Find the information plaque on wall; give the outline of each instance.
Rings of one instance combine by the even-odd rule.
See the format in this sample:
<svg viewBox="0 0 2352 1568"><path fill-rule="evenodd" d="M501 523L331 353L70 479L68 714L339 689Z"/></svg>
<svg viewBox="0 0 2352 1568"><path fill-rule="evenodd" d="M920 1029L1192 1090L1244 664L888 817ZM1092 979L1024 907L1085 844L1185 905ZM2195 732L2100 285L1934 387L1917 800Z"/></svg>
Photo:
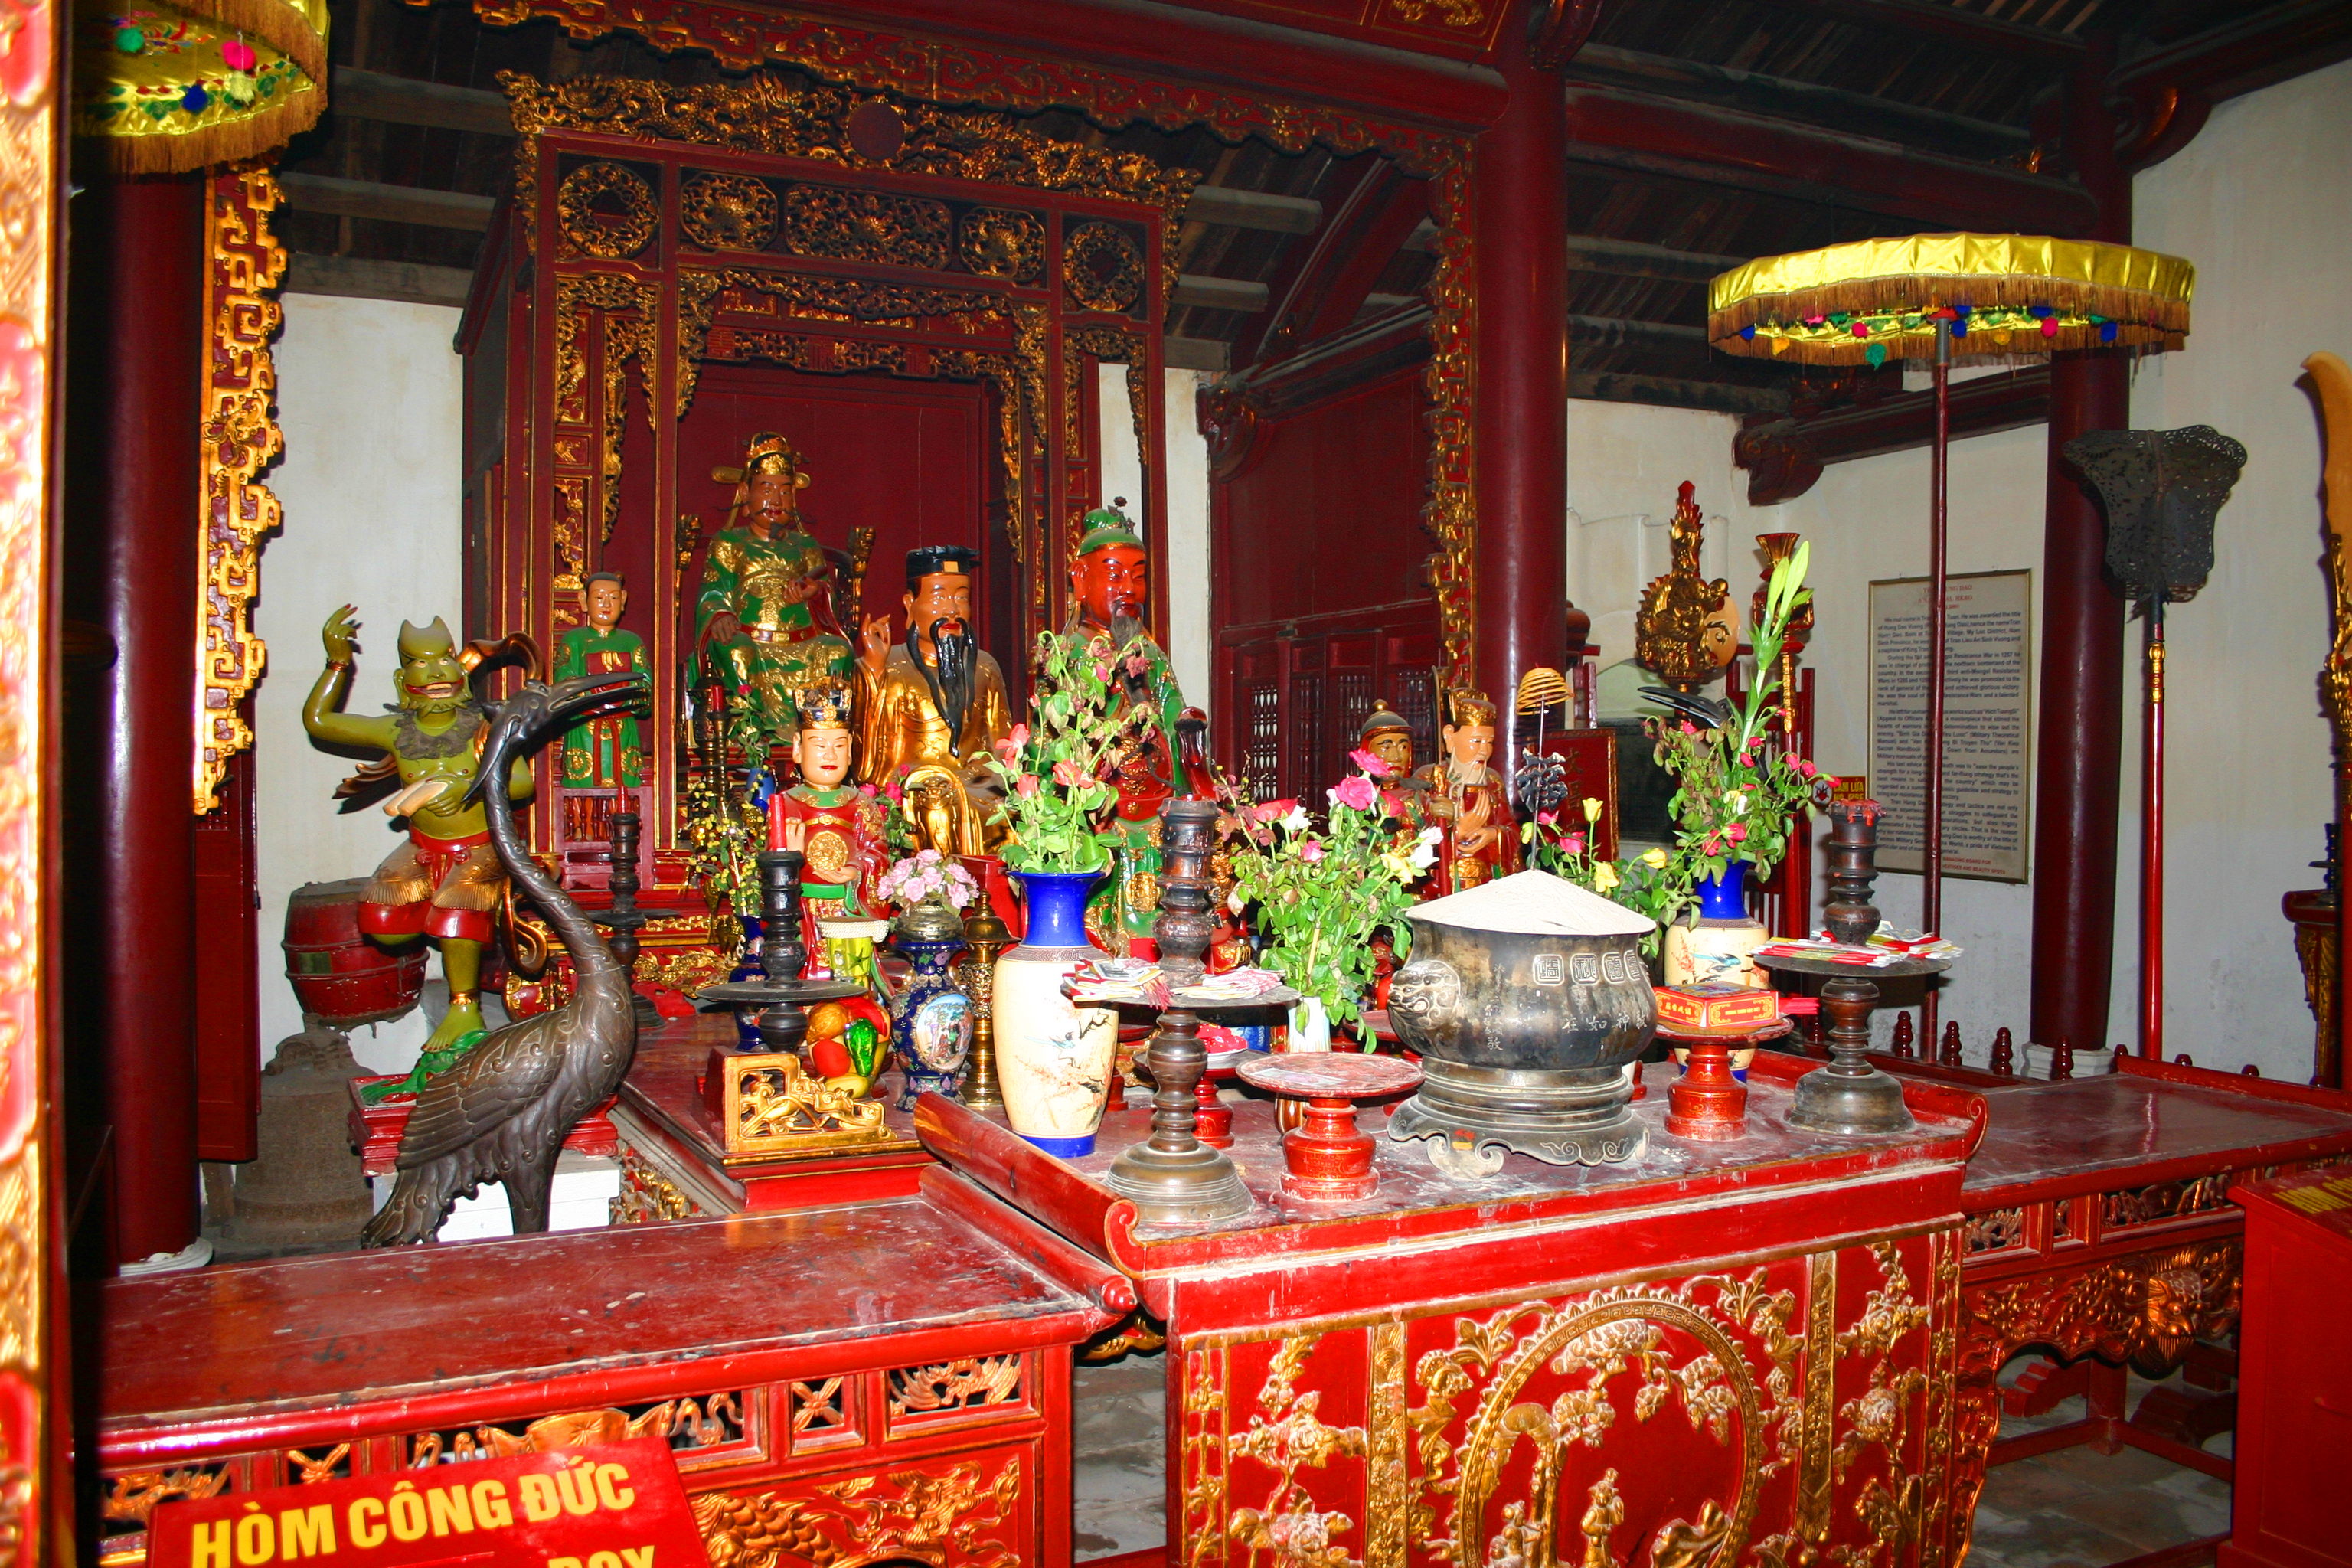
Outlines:
<svg viewBox="0 0 2352 1568"><path fill-rule="evenodd" d="M2015 882L2028 879L2031 772L2031 573L2021 571L1953 575L1948 579L1942 814L1944 876ZM1867 775L1883 807L1876 863L1884 869L1915 872L1923 870L1925 750L1928 664L1928 583L1925 578L1873 582L1870 592L1870 715Z"/></svg>

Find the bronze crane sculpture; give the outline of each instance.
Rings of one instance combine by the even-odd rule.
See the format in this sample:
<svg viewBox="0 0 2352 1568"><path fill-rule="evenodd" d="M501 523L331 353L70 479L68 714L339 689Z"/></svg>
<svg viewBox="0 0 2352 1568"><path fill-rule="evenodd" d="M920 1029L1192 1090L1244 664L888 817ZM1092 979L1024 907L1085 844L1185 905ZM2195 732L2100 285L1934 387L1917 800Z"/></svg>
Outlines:
<svg viewBox="0 0 2352 1568"><path fill-rule="evenodd" d="M394 1193L362 1231L365 1246L401 1245L432 1238L457 1198L492 1180L505 1184L516 1234L546 1231L551 1183L562 1142L580 1119L615 1092L633 1058L636 1035L631 979L584 912L530 857L502 791L491 791L486 816L491 844L509 876L544 912L573 962L575 994L563 1006L495 1029L456 1064L429 1079L419 1092L401 1141ZM646 698L649 680L642 672L585 676L548 686L532 680L493 707L472 795L482 795L481 780L504 780L516 755L556 729Z"/></svg>

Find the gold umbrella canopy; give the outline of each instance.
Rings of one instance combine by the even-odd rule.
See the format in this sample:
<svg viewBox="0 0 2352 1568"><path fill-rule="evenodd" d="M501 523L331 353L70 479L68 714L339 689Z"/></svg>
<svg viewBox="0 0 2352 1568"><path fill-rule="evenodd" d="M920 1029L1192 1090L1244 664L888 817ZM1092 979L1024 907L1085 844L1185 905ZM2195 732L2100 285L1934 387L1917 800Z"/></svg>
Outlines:
<svg viewBox="0 0 2352 1568"><path fill-rule="evenodd" d="M125 6L83 0L76 6L73 132L101 148L110 169L127 174L178 173L268 153L316 122L326 103L328 7L324 0L183 0Z"/></svg>
<svg viewBox="0 0 2352 1568"><path fill-rule="evenodd" d="M1708 334L1712 345L1727 353L1817 364L1881 364L1887 359L1932 359L1938 319L1949 322L1953 359L2019 360L2109 344L2154 353L2180 348L2189 328L2195 269L2186 259L2116 244L2029 236L1941 234L1860 241L1752 261L1711 279Z"/></svg>

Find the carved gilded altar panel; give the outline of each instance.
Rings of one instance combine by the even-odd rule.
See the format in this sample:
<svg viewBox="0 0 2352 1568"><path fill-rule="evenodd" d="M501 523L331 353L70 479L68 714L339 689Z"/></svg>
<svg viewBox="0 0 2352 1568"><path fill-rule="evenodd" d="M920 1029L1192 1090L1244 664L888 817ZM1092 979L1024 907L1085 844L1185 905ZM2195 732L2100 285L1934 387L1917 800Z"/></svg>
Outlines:
<svg viewBox="0 0 2352 1568"><path fill-rule="evenodd" d="M1171 1377L1178 1400L1181 1561L1190 1568L1313 1564L1320 1568L1546 1568L1562 1562L1594 1568L1942 1568L1954 1541L1949 1510L1959 1237L1949 1232L1553 1296L1255 1335L1218 1335L1185 1341Z"/></svg>

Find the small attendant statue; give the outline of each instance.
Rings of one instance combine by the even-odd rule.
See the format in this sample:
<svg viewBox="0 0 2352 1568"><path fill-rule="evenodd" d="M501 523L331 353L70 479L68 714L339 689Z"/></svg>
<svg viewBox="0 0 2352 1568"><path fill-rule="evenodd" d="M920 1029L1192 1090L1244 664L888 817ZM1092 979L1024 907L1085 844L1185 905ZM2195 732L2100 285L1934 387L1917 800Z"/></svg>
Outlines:
<svg viewBox="0 0 2352 1568"><path fill-rule="evenodd" d="M973 577L980 556L964 546L930 546L908 552L903 605L909 623L904 642L893 643L887 615L869 619L862 628L864 647L856 670L863 749L859 778L877 786L898 782L919 847L961 856L988 855L1003 832L991 823L992 807L973 795L973 786L993 778L982 761L1012 729L1005 684L997 661L979 645L973 627Z"/></svg>
<svg viewBox="0 0 2352 1568"><path fill-rule="evenodd" d="M760 751L789 740L796 726L793 694L807 686L838 684L850 679L855 661L849 642L834 625L830 606L831 567L821 547L803 526L798 492L810 482L797 453L782 435L762 431L750 441L728 523L709 543L697 614L698 644L715 677L741 695L753 732L747 749Z"/></svg>
<svg viewBox="0 0 2352 1568"><path fill-rule="evenodd" d="M806 920L867 917L874 911L873 884L890 865L881 805L871 793L850 783L856 743L851 691L845 687L803 689L798 702L799 728L794 741L799 782L772 795L769 802L769 848L798 850L803 857L802 907Z"/></svg>
<svg viewBox="0 0 2352 1568"><path fill-rule="evenodd" d="M1374 710L1360 728L1357 750L1377 757L1390 769L1388 774L1378 781L1386 814L1416 832L1427 824L1426 786L1416 773L1414 742L1409 722L1381 700L1375 699Z"/></svg>
<svg viewBox="0 0 2352 1568"><path fill-rule="evenodd" d="M1430 881L1430 896L1436 897L1474 887L1517 869L1517 839L1500 775L1489 765L1496 733L1496 706L1480 693L1457 689L1447 694L1451 721L1440 729L1445 761L1421 768L1414 778L1426 786L1427 811L1444 834Z"/></svg>
<svg viewBox="0 0 2352 1568"><path fill-rule="evenodd" d="M304 728L320 744L382 752L338 792L343 795L396 776L403 786L383 804L387 814L406 819L406 840L383 860L362 891L357 918L362 931L383 945L396 948L428 937L438 942L450 999L448 1011L424 1047L429 1058L485 1030L478 1000L480 960L507 887L507 876L489 844L484 805L464 803L477 774L486 723L485 706L470 687L467 659L439 616L423 629L404 622L398 640L397 700L383 717L367 718L339 711L352 668L357 622L349 605L331 614L321 629L327 664L303 705ZM507 783L509 799L526 797L533 787L528 757L517 757Z"/></svg>
<svg viewBox="0 0 2352 1568"><path fill-rule="evenodd" d="M566 632L559 640L552 679L648 668L641 638L618 626L628 599L625 580L617 574L597 571L583 581L587 624ZM566 733L563 748L563 782L568 787L639 788L643 782L643 752L637 718L625 712L596 716Z"/></svg>
<svg viewBox="0 0 2352 1568"><path fill-rule="evenodd" d="M1162 868L1161 811L1174 794L1179 769L1178 723L1187 710L1168 657L1148 632L1149 554L1139 531L1116 503L1087 512L1070 574L1072 605L1069 633L1081 637L1108 637L1114 651L1115 702L1122 714L1144 706L1150 714L1136 745L1118 761L1109 779L1118 793L1108 826L1118 838L1112 872L1089 901L1088 926L1097 943L1115 954L1150 952Z"/></svg>

